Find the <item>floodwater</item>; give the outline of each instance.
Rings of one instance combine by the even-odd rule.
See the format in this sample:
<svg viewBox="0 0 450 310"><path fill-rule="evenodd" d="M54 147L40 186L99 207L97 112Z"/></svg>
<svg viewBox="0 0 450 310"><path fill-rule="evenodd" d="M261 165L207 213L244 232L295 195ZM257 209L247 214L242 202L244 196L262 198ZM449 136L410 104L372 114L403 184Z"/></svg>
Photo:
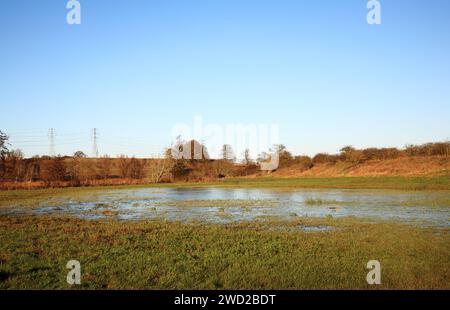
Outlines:
<svg viewBox="0 0 450 310"><path fill-rule="evenodd" d="M78 196L74 198L50 198L31 208L16 207L12 206L0 209L0 214L18 215L23 214L68 214L87 219L95 219L114 218L120 220L159 219L174 221L189 222L199 221L213 223L227 223L241 221L250 221L267 217L286 219L300 217L353 217L377 220L394 220L410 224L416 224L425 226L450 227L450 192L416 192L357 190L300 190L283 191L263 189L187 188L145 188L140 189L109 190L90 196ZM314 231L320 228L309 228Z"/></svg>

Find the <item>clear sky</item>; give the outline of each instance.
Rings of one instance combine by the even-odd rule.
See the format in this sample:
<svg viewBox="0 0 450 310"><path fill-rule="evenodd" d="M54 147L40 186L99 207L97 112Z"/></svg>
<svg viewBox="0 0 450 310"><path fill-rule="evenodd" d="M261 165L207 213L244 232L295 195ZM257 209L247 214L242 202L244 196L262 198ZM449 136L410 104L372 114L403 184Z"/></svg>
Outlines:
<svg viewBox="0 0 450 310"><path fill-rule="evenodd" d="M195 116L201 116L204 123L226 124L231 123L279 124L281 142L296 154L338 151L340 147L350 144L356 147L381 146L401 147L407 144L450 139L450 0L382 0L382 25L368 25L366 21L366 0L126 0L81 0L81 25L67 25L66 20L66 0L1 0L0 7L0 129L11 135L12 147L22 149L27 156L48 153L47 129L56 128L56 153L70 154L79 149L91 154L91 128L98 128L100 154L150 156L171 144L173 126L179 123L192 124Z"/></svg>

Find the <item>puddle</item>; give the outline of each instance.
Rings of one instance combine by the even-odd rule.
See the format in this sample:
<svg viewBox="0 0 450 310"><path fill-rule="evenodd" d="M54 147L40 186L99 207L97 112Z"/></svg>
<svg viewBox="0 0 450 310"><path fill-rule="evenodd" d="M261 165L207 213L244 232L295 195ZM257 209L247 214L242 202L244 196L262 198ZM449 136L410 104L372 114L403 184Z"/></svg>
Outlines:
<svg viewBox="0 0 450 310"><path fill-rule="evenodd" d="M48 199L43 201L36 207L28 208L10 206L0 208L0 214L11 216L25 214L68 214L87 219L95 219L114 218L120 220L159 219L186 222L202 221L212 223L226 223L242 221L250 221L264 217L273 217L288 219L299 217L309 217L318 218L331 217L336 218L349 216L382 220L395 220L416 225L446 227L450 227L450 192L416 192L353 190L304 190L282 191L263 189L182 188L181 188L149 188L141 189L106 190L95 196L89 196ZM302 227L307 231L327 230L327 227Z"/></svg>

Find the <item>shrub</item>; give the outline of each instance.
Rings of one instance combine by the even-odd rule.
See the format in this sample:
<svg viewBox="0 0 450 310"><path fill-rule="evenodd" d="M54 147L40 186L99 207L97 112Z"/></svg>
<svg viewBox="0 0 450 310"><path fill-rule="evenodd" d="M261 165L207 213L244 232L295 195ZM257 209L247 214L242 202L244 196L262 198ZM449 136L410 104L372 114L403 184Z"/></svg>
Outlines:
<svg viewBox="0 0 450 310"><path fill-rule="evenodd" d="M428 143L420 145L407 145L405 148L406 153L410 156L449 156L450 154L450 142L446 141L448 142L432 143Z"/></svg>
<svg viewBox="0 0 450 310"><path fill-rule="evenodd" d="M59 156L48 159L41 160L40 167L40 176L42 180L48 183L59 181L63 181L66 177L66 166L63 157Z"/></svg>
<svg viewBox="0 0 450 310"><path fill-rule="evenodd" d="M331 155L327 153L318 153L320 154L316 154L313 158L312 161L314 165L318 164L331 163L336 163L338 160L338 155Z"/></svg>
<svg viewBox="0 0 450 310"><path fill-rule="evenodd" d="M314 166L313 161L309 156L297 156L294 158L294 162L299 165L300 165L302 169L306 170L311 168Z"/></svg>
<svg viewBox="0 0 450 310"><path fill-rule="evenodd" d="M233 175L233 170L234 166L233 163L227 160L217 160L212 163L215 174L215 176L221 178L225 177L229 177Z"/></svg>
<svg viewBox="0 0 450 310"><path fill-rule="evenodd" d="M346 146L340 150L341 152L340 156L342 160L348 162L355 163L355 164L364 162L366 159L363 152L354 148L351 146Z"/></svg>

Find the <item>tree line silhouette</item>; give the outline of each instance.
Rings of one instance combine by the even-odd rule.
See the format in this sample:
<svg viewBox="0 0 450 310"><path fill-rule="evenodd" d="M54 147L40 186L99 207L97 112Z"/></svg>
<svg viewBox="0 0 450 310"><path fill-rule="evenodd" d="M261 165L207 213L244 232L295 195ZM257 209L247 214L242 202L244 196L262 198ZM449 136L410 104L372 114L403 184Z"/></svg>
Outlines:
<svg viewBox="0 0 450 310"><path fill-rule="evenodd" d="M375 148L357 149L351 146L343 147L338 154L319 153L312 157L303 155L295 156L283 145L277 145L269 152L260 154L257 158L251 159L249 149L245 150L242 160L238 162L230 145L224 145L220 159L210 159L206 146L194 140L186 141L178 140L172 148L166 149L160 158L150 158L144 159L120 155L114 158L107 156L96 158L89 158L81 151L77 151L71 156L34 156L26 159L19 149L9 149L8 136L0 130L0 182L3 188L10 188L12 183L29 183L38 182L40 187L72 186L172 182L176 181L195 182L212 180L220 178L244 176L258 173L260 163L268 160L275 150L279 155L279 168L294 166L298 169L308 170L317 165L345 162L360 164L372 160L386 160L404 157L429 156L450 156L450 142L427 143L420 145L407 145L404 149L392 148Z"/></svg>

